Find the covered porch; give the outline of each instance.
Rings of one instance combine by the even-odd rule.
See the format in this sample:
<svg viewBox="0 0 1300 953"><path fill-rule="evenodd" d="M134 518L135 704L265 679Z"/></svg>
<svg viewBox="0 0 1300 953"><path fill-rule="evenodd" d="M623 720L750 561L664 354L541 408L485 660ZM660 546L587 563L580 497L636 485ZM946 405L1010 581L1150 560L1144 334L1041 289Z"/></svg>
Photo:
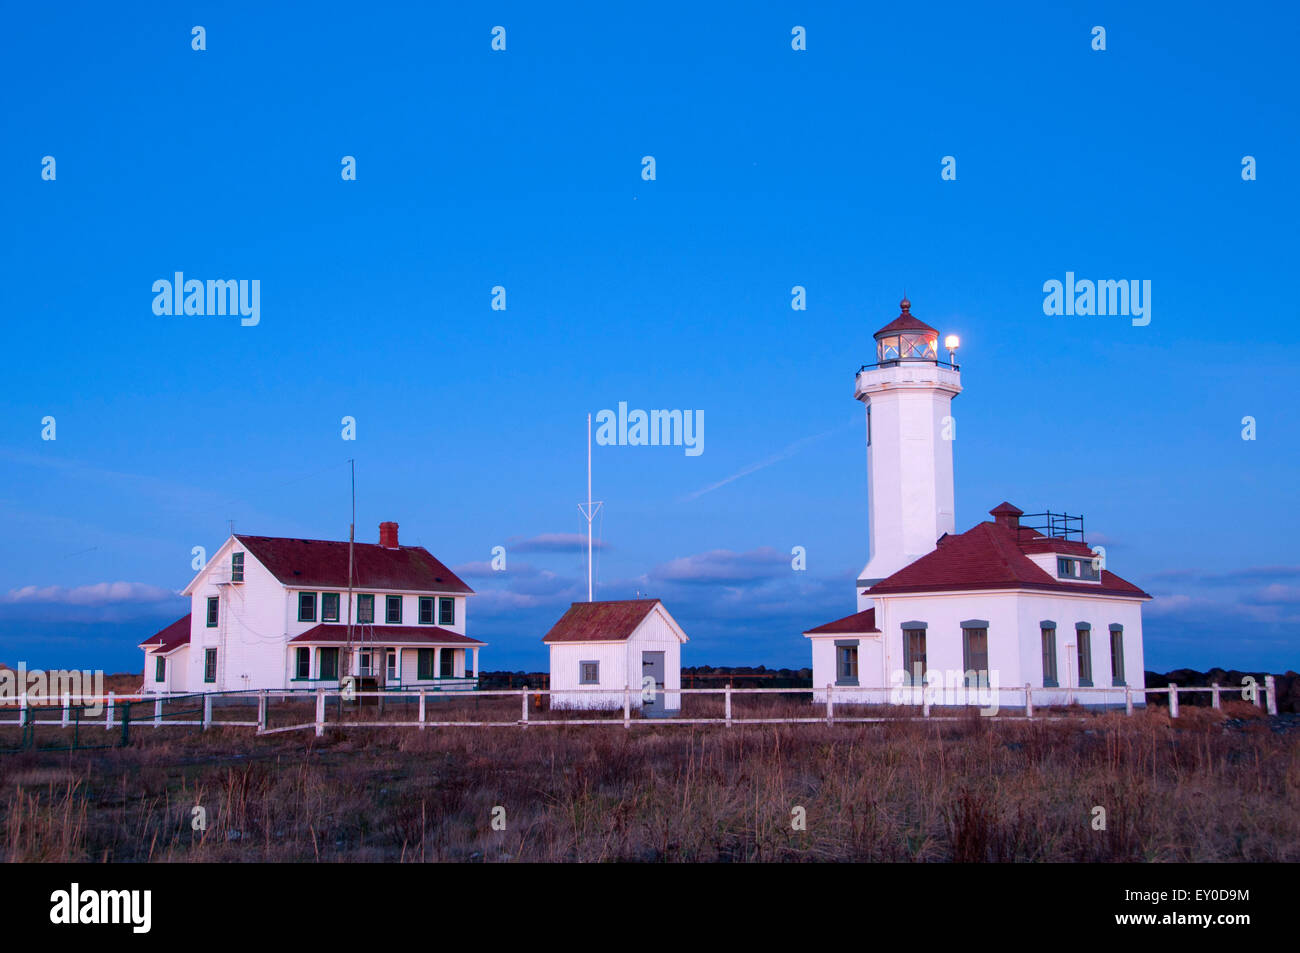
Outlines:
<svg viewBox="0 0 1300 953"><path fill-rule="evenodd" d="M478 687L479 653L486 643L434 626L391 626L353 625L350 656L347 625L321 624L289 641L296 681L312 683L301 687L316 687L320 684L337 683L341 675L353 674L374 680L377 690L472 691Z"/></svg>

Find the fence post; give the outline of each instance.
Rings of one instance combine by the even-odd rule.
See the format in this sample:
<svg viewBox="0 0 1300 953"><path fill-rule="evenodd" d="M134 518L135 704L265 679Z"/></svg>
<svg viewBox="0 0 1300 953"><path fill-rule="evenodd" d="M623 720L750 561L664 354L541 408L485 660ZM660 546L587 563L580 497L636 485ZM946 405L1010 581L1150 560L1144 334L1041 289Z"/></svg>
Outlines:
<svg viewBox="0 0 1300 953"><path fill-rule="evenodd" d="M1212 708L1217 709L1221 708L1220 699L1220 688L1219 683L1216 682L1212 684Z"/></svg>
<svg viewBox="0 0 1300 953"><path fill-rule="evenodd" d="M260 690L258 698L257 724L256 733L260 734L264 732L267 726L268 716L268 697L265 690Z"/></svg>
<svg viewBox="0 0 1300 953"><path fill-rule="evenodd" d="M317 689L317 697L315 727L315 735L319 737L323 736L324 731L325 711L325 695L323 689Z"/></svg>
<svg viewBox="0 0 1300 953"><path fill-rule="evenodd" d="M69 726L70 704L70 696L69 692L65 690L63 694L62 703L61 726L65 728Z"/></svg>
<svg viewBox="0 0 1300 953"><path fill-rule="evenodd" d="M426 693L425 689L420 689L418 699L418 712L419 728L421 731L425 730L426 712Z"/></svg>
<svg viewBox="0 0 1300 953"><path fill-rule="evenodd" d="M112 730L115 701L115 693L111 691L107 694L106 713L106 730Z"/></svg>
<svg viewBox="0 0 1300 953"><path fill-rule="evenodd" d="M522 701L521 705L522 713L522 724L526 727L529 719L528 708L528 688L525 686L522 690Z"/></svg>
<svg viewBox="0 0 1300 953"><path fill-rule="evenodd" d="M1133 707L1132 690L1130 686L1126 685L1125 688L1125 703L1126 715L1130 716L1133 715Z"/></svg>
<svg viewBox="0 0 1300 953"><path fill-rule="evenodd" d="M1257 683L1254 687L1254 700L1257 707L1262 710L1265 704L1262 690Z"/></svg>
<svg viewBox="0 0 1300 953"><path fill-rule="evenodd" d="M212 697L210 693L205 693L204 696L202 720L203 722L202 727L204 731L208 730L212 721Z"/></svg>
<svg viewBox="0 0 1300 953"><path fill-rule="evenodd" d="M1265 676L1265 681L1267 696L1267 712L1271 715L1277 715L1277 702L1274 676L1270 674Z"/></svg>
<svg viewBox="0 0 1300 953"><path fill-rule="evenodd" d="M732 727L732 710L731 683L728 682L724 690L724 711L726 727Z"/></svg>
<svg viewBox="0 0 1300 953"><path fill-rule="evenodd" d="M161 726L162 720L162 714L163 702L161 697L155 701L154 716L154 727L158 727Z"/></svg>
<svg viewBox="0 0 1300 953"><path fill-rule="evenodd" d="M833 684L827 683L826 721L828 726L833 725L834 717Z"/></svg>
<svg viewBox="0 0 1300 953"><path fill-rule="evenodd" d="M1025 718L1033 718L1032 690L1030 682L1025 684Z"/></svg>
<svg viewBox="0 0 1300 953"><path fill-rule="evenodd" d="M930 718L930 694L928 690L928 686L923 681L920 687L922 702L923 717Z"/></svg>
<svg viewBox="0 0 1300 953"><path fill-rule="evenodd" d="M624 727L630 729L630 687L625 683L624 694L623 709L624 723Z"/></svg>
<svg viewBox="0 0 1300 953"><path fill-rule="evenodd" d="M26 726L27 722L28 701L28 697L24 687L19 702L20 725Z"/></svg>
<svg viewBox="0 0 1300 953"><path fill-rule="evenodd" d="M1176 684L1170 682L1169 687L1169 706L1171 718L1177 718L1179 714L1178 699L1178 688Z"/></svg>

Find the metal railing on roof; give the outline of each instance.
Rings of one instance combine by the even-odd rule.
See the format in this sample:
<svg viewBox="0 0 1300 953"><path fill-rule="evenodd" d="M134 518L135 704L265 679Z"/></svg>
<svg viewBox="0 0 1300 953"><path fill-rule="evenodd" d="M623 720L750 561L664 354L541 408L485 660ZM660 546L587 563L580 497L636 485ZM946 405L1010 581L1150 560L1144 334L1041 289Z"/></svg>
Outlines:
<svg viewBox="0 0 1300 953"><path fill-rule="evenodd" d="M1063 513L1056 513L1046 511L1042 513L1022 514L1019 518L1019 528L1034 531L1048 537L1058 539L1084 541L1084 516L1074 516ZM1028 522L1034 519L1038 522Z"/></svg>
<svg viewBox="0 0 1300 953"><path fill-rule="evenodd" d="M898 358L872 364L865 364L860 367L858 373L874 369L897 366L903 364L929 364L953 370L960 370L960 365L935 359L919 358Z"/></svg>

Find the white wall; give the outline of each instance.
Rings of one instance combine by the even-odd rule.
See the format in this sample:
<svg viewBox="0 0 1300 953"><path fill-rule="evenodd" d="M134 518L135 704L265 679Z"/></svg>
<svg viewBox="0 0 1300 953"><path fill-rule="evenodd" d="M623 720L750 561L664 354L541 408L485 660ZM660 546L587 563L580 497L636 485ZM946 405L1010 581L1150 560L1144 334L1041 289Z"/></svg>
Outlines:
<svg viewBox="0 0 1300 953"><path fill-rule="evenodd" d="M285 650L287 609L284 591L279 582L250 552L229 538L208 563L192 585L191 638L186 677L191 691L231 691L290 687L288 661ZM230 555L232 551L245 552L244 583L217 585L230 577ZM217 648L217 678L212 684L204 681L205 649ZM207 628L207 598L215 595L219 600L218 626Z"/></svg>
<svg viewBox="0 0 1300 953"><path fill-rule="evenodd" d="M883 579L934 549L938 537L955 531L953 440L943 438L944 418L951 415L951 400L961 389L959 373L933 364L904 362L896 366L865 371L857 377L856 396L867 401L870 412L870 443L868 447L868 505L870 558L859 578ZM871 606L870 598L859 595L859 611Z"/></svg>
<svg viewBox="0 0 1300 953"><path fill-rule="evenodd" d="M639 671L636 683L629 681L628 646L626 642L576 642L551 644L549 665L551 694L550 703L553 709L622 709L625 685L632 687L632 704L639 705L639 697L635 687L639 685ZM599 662L599 683L595 685L580 684L580 664L583 660ZM597 693L594 689L609 689Z"/></svg>
<svg viewBox="0 0 1300 953"><path fill-rule="evenodd" d="M1124 704L1123 691L1092 691L1079 687L1076 657L1076 622L1091 623L1091 654L1094 688L1112 688L1109 627L1113 622L1124 626L1125 682L1138 689L1145 683L1140 599L1012 591L883 596L875 598L877 627L882 630L879 655L863 651L869 641L861 639L859 653L859 680L862 691L836 689L836 700L865 703L886 701L896 671L904 668L902 622L926 622L926 671L951 674L965 671L961 622L969 620L988 621L990 681L1000 686L999 705L1022 707L1025 683L1043 689L1040 620L1056 621L1059 691L1035 691L1035 704ZM834 641L852 636L811 637L815 700L825 702L825 686L836 682Z"/></svg>
<svg viewBox="0 0 1300 953"><path fill-rule="evenodd" d="M144 669L143 690L148 693L166 694L171 693L183 693L187 691L189 646L183 646L164 657L166 662L165 678L161 683L155 680L157 655L144 650Z"/></svg>

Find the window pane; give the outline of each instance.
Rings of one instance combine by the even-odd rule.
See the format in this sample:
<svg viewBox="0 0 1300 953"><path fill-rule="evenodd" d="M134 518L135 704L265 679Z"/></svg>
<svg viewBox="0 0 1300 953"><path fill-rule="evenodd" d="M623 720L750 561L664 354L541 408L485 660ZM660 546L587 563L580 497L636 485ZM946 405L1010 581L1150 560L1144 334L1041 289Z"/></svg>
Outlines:
<svg viewBox="0 0 1300 953"><path fill-rule="evenodd" d="M925 630L921 629L904 630L904 655L905 667L907 676L904 684L921 684L926 672L926 659Z"/></svg>
<svg viewBox="0 0 1300 953"><path fill-rule="evenodd" d="M324 593L322 596L322 609L321 613L322 621L327 622L335 622L339 621L340 593Z"/></svg>
<svg viewBox="0 0 1300 953"><path fill-rule="evenodd" d="M434 624L434 600L430 597L421 597L419 601L419 622L422 624Z"/></svg>
<svg viewBox="0 0 1300 953"><path fill-rule="evenodd" d="M439 625L455 625L455 603L454 599L448 598L441 598L439 601L439 610L440 612Z"/></svg>

